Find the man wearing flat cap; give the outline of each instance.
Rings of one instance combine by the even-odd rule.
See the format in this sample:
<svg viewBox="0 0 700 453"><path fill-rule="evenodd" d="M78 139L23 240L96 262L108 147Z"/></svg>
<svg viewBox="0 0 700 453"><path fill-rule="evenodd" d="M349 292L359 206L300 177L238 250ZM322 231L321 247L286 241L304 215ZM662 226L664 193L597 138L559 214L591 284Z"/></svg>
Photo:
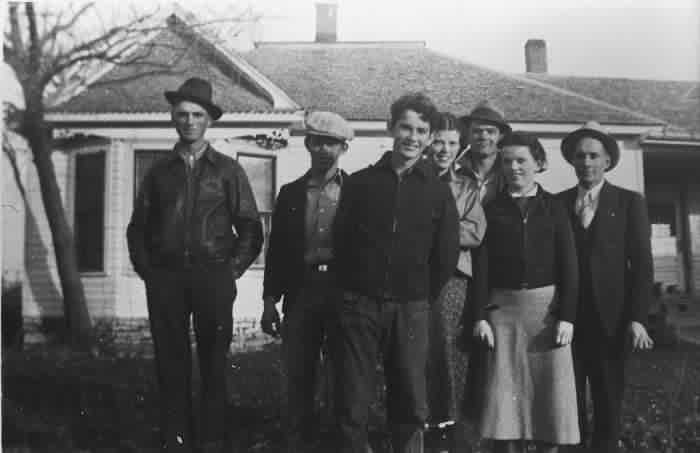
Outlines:
<svg viewBox="0 0 700 453"><path fill-rule="evenodd" d="M315 406L315 399L319 360L329 328L334 305L338 297L334 265L334 250L332 236L335 215L346 174L338 167L339 159L348 150L348 143L353 137L353 131L348 122L336 113L318 111L308 114L305 120L305 146L310 156L311 168L303 176L281 188L273 214L270 239L266 257L263 290L264 309L261 321L263 332L275 336L282 335L284 361L287 373L288 403L288 452L309 451L318 439L319 419ZM275 305L283 298L284 321L280 330L280 318Z"/></svg>
<svg viewBox="0 0 700 453"><path fill-rule="evenodd" d="M201 78L190 78L175 91L166 91L165 96L171 107L171 119L179 138L170 155L156 162L143 179L127 231L129 254L135 271L145 282L150 322L160 394L162 452L221 452L225 449L226 419L226 358L232 337L232 308L236 293L235 280L242 275L260 252L263 240L262 227L252 190L245 172L235 160L216 151L205 138L206 129L223 113L212 101L212 86ZM192 426L190 327L190 315L193 319L201 379L201 392L199 430Z"/></svg>
<svg viewBox="0 0 700 453"><path fill-rule="evenodd" d="M468 148L456 162L456 170L457 174L468 177L475 182L479 190L479 197L482 205L486 205L503 189L504 181L500 167L499 151L498 144L501 139L512 130L507 123L502 112L488 100L480 103L467 115L460 118L466 131L465 136L468 140Z"/></svg>
<svg viewBox="0 0 700 453"><path fill-rule="evenodd" d="M618 439L621 427L621 412L625 379L625 366L630 350L651 348L653 344L644 326L650 302L653 276L649 221L645 201L640 194L616 186L605 181L605 173L616 166L620 158L620 151L616 140L597 123L592 121L564 138L561 145L563 156L574 168L579 181L577 186L563 192L559 196L569 211L577 249L580 277L578 310L573 348L582 439L587 433L586 400L586 382L590 385L593 407L592 447L594 452L609 453L618 451Z"/></svg>

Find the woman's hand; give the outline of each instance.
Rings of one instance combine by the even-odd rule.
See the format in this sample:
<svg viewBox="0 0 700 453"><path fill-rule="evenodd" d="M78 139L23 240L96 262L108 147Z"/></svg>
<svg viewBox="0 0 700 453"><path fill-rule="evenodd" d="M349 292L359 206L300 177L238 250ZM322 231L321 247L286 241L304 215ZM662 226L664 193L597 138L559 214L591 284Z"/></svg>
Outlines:
<svg viewBox="0 0 700 453"><path fill-rule="evenodd" d="M473 332L473 336L477 338L481 341L487 344L490 349L494 348L495 344L493 331L487 320L481 320L476 322Z"/></svg>
<svg viewBox="0 0 700 453"><path fill-rule="evenodd" d="M571 343L573 337L574 325L569 322L559 320L556 325L555 341L558 346L565 346Z"/></svg>

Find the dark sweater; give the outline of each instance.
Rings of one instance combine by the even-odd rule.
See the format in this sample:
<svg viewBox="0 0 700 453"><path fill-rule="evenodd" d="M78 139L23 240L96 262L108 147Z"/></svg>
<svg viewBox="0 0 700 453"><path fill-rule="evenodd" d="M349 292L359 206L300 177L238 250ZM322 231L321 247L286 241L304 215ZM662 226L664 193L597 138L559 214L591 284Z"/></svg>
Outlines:
<svg viewBox="0 0 700 453"><path fill-rule="evenodd" d="M490 290L494 288L511 289L525 289L556 285L559 299L558 312L554 314L560 319L571 322L575 320L578 295L578 265L573 235L566 210L554 196L540 187L537 194L528 201L526 210L522 211L514 199L502 191L486 208L487 232L480 248L475 251L474 284L475 289L474 320L485 319Z"/></svg>
<svg viewBox="0 0 700 453"><path fill-rule="evenodd" d="M372 297L387 298L399 301L413 301L435 296L453 273L456 266L459 248L458 235L458 217L454 199L448 185L438 178L429 162L421 160L399 179L390 164L390 151L376 164L352 174L345 183L336 217L334 240L336 263L341 288Z"/></svg>

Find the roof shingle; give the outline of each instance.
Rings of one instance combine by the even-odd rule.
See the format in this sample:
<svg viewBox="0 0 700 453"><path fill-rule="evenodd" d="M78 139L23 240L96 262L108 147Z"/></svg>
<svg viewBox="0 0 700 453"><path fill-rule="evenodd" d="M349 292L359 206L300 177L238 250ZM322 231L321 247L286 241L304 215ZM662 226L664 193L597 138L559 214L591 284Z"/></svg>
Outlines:
<svg viewBox="0 0 700 453"><path fill-rule="evenodd" d="M189 42L168 28L161 32L148 45L151 53L147 61L160 64L171 65L172 72L167 74L153 73L145 76L141 75L162 69L156 66L117 65L100 78L98 84L87 89L63 103L51 109L52 112L82 113L140 113L167 112L171 109L164 96L164 90L176 90L187 78L195 76L205 78L213 84L213 100L226 112L264 112L274 110L271 101L246 84L244 80L224 62L213 56L209 48L197 43Z"/></svg>
<svg viewBox="0 0 700 453"><path fill-rule="evenodd" d="M629 109L663 119L673 125L692 131L700 131L700 81L674 81L631 79L625 78L601 78L545 75L541 74L525 74L530 78L553 85Z"/></svg>
<svg viewBox="0 0 700 453"><path fill-rule="evenodd" d="M440 108L462 115L482 100L489 99L505 111L507 120L514 122L584 122L593 118L601 122L621 124L662 124L658 119L614 106L523 77L509 75L468 63L436 52L421 46L363 45L353 46L346 43L324 45L263 45L242 56L287 93L299 104L308 109L332 110L352 120L386 120L391 101L408 91L422 91L434 99Z"/></svg>

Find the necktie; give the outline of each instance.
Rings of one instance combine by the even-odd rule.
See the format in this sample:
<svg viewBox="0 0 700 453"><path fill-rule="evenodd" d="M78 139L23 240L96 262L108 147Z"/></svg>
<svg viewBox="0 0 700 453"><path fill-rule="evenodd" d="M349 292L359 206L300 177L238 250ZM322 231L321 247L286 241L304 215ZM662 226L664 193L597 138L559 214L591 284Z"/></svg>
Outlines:
<svg viewBox="0 0 700 453"><path fill-rule="evenodd" d="M580 222L583 228L587 229L592 221L595 213L594 209L593 202L592 194L590 192L585 194L582 200L580 208L578 214Z"/></svg>

